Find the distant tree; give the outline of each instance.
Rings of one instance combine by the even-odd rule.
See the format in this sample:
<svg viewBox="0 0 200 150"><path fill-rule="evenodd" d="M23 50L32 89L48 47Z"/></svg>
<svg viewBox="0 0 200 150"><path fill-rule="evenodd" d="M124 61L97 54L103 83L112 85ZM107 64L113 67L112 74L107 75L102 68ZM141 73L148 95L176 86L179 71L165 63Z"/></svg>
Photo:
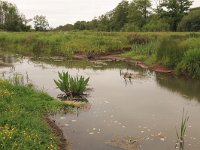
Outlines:
<svg viewBox="0 0 200 150"><path fill-rule="evenodd" d="M150 0L135 0L134 3L135 1L136 8L140 11L142 16L144 18L145 24L147 21L147 19L151 12L150 11L151 7L151 3Z"/></svg>
<svg viewBox="0 0 200 150"><path fill-rule="evenodd" d="M112 31L112 27L111 20L113 13L113 11L111 11L105 14L106 15L101 15L98 19L98 23L97 30L100 31Z"/></svg>
<svg viewBox="0 0 200 150"><path fill-rule="evenodd" d="M27 21L24 15L20 15L16 6L12 4L5 1L2 1L0 0L0 29L8 31L28 31L30 30L30 26L27 25Z"/></svg>
<svg viewBox="0 0 200 150"><path fill-rule="evenodd" d="M45 16L40 15L42 16L36 15L33 19L35 31L45 31L49 30L49 25L48 21Z"/></svg>
<svg viewBox="0 0 200 150"><path fill-rule="evenodd" d="M170 31L170 26L168 22L167 24L167 21L163 19L160 19L158 15L156 14L155 14L150 17L148 22L143 26L142 31L159 32Z"/></svg>
<svg viewBox="0 0 200 150"><path fill-rule="evenodd" d="M159 11L160 17L164 18L164 19L168 20L169 24L171 25L171 29L172 31L176 31L177 29L177 27L179 23L183 17L183 16L187 14L191 5L192 5L192 1L190 0L164 0L163 3L161 3L159 7Z"/></svg>
<svg viewBox="0 0 200 150"><path fill-rule="evenodd" d="M113 10L111 20L111 27L113 31L120 31L124 25L128 22L127 18L128 16L128 12L129 2L126 0L124 0L120 3L119 3L117 7Z"/></svg>
<svg viewBox="0 0 200 150"><path fill-rule="evenodd" d="M194 9L196 10L192 10L189 14L188 12L188 15L184 16L178 27L178 30L181 31L200 31L200 9Z"/></svg>
<svg viewBox="0 0 200 150"><path fill-rule="evenodd" d="M75 27L71 24L67 24L63 26L60 26L54 29L56 31L72 31L74 28Z"/></svg>
<svg viewBox="0 0 200 150"><path fill-rule="evenodd" d="M142 28L142 27L144 24L144 19L142 18L142 14L138 9L136 6L135 2L134 1L129 4L128 14L128 18L127 16L128 20L128 24L126 24L126 28L130 28L127 26L131 26L132 29L136 29L134 28L138 29Z"/></svg>
<svg viewBox="0 0 200 150"><path fill-rule="evenodd" d="M74 29L77 30L85 30L89 29L88 24L86 21L77 21L74 25Z"/></svg>

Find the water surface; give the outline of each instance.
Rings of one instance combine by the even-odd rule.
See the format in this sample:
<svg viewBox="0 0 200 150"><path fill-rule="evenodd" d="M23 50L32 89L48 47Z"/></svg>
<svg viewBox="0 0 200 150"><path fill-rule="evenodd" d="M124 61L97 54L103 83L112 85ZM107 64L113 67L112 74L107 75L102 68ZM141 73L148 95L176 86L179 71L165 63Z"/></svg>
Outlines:
<svg viewBox="0 0 200 150"><path fill-rule="evenodd" d="M33 83L37 88L48 92L51 96L55 97L61 92L55 86L53 79L58 79L57 71L67 71L73 75L82 75L86 77L90 77L89 87L93 89L88 98L90 106L85 110L79 110L72 114L58 114L52 117L62 129L72 148L76 150L116 150L120 148L111 146L105 143L116 137L122 139L128 136L138 139L143 139L140 143L139 149L144 150L174 150L177 139L176 134L176 128L179 130L180 126L183 108L187 111L190 116L185 139L185 150L199 150L200 148L200 100L200 82L198 81L180 79L168 76L157 74L148 70L139 68L133 65L117 62L99 62L77 61L55 62L49 60L43 61L34 61L27 58L23 59L9 59L7 56L6 61L13 64L13 67L6 67L0 68L0 75L4 78L9 78L14 73L22 74L29 79L25 81ZM127 72L135 74L140 74L140 76L131 80L123 78L123 74Z"/></svg>

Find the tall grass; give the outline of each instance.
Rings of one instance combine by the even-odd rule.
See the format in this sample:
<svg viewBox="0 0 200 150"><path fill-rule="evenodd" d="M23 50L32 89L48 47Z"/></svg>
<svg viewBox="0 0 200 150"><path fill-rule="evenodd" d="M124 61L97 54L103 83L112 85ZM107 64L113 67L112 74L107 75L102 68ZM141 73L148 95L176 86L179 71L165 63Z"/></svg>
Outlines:
<svg viewBox="0 0 200 150"><path fill-rule="evenodd" d="M176 68L176 70L178 74L182 74L186 76L198 79L200 79L200 48L196 48L192 49L189 49L184 55L181 61L182 62L179 62Z"/></svg>
<svg viewBox="0 0 200 150"><path fill-rule="evenodd" d="M180 131L179 132L176 128L176 133L178 140L179 146L180 150L183 150L184 148L184 138L186 133L187 125L189 118L188 114L186 113L185 112L183 108L182 120L181 121Z"/></svg>
<svg viewBox="0 0 200 150"><path fill-rule="evenodd" d="M128 47L129 47L127 40L125 36L121 36L117 34L110 35L106 35L98 33L78 33L74 32L70 33L56 33L51 32L47 33L0 33L0 49L4 51L12 52L17 53L24 55L39 56L65 56L70 57L75 53L84 53L88 54L93 53L103 53L109 51L121 49Z"/></svg>

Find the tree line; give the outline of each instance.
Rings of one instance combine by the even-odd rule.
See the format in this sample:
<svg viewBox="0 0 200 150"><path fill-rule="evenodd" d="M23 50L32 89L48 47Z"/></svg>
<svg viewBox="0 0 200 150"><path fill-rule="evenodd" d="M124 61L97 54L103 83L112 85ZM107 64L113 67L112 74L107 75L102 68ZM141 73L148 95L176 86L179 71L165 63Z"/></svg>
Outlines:
<svg viewBox="0 0 200 150"><path fill-rule="evenodd" d="M200 8L195 8L191 9L192 1L190 0L154 0L156 6L152 4L151 0L131 0L133 1L122 0L114 9L90 21L78 21L74 24L65 24L67 25L57 27L54 31L88 30L114 32L122 31L127 32L135 32L146 31L150 32L173 31L200 31ZM51 30L48 21L45 16L41 15L37 15L31 19L26 19L25 15L22 14L18 11L17 6L6 1L0 0L0 30L7 31L29 31L33 30L29 24L32 20L34 27L34 31L46 31Z"/></svg>
<svg viewBox="0 0 200 150"><path fill-rule="evenodd" d="M116 31L134 32L145 31L155 32L164 31L200 31L200 8L192 9L191 10L192 0L153 0L156 2L156 6L152 7L153 5L150 0L134 0L130 2L126 0L124 0L118 4L116 8L105 14L93 19L92 21L78 21L74 24L67 24L63 26L59 26L56 30L70 31L71 30L88 30L105 31L109 32Z"/></svg>
<svg viewBox="0 0 200 150"><path fill-rule="evenodd" d="M42 16L37 15L32 19L26 19L25 15L21 14L20 13L17 8L17 6L13 4L6 1L4 1L0 0L0 31L12 31L16 32L25 31L31 31L31 25L28 25L29 22L33 21L34 26L34 30L37 31L45 31L49 30L49 24L45 16L40 15Z"/></svg>

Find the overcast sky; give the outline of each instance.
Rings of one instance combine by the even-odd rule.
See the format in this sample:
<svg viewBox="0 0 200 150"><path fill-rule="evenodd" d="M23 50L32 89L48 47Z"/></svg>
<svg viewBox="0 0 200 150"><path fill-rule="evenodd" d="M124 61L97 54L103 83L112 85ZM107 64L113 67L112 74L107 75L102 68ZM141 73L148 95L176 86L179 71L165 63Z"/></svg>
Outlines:
<svg viewBox="0 0 200 150"><path fill-rule="evenodd" d="M10 2L16 4L20 12L24 14L28 18L26 19L32 18L36 15L45 15L47 18L50 24L50 26L55 27L61 25L63 25L69 23L74 23L79 20L84 20L88 21L94 19L92 18L97 17L115 8L122 0L7 0ZM200 6L200 0L192 0L194 1L193 6Z"/></svg>

